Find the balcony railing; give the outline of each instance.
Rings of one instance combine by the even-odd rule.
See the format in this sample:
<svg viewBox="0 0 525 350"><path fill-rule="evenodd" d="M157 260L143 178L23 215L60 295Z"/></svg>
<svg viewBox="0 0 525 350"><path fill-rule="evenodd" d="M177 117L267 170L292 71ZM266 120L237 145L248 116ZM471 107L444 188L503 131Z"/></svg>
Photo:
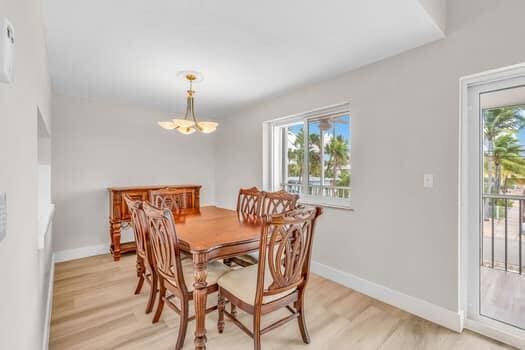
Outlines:
<svg viewBox="0 0 525 350"><path fill-rule="evenodd" d="M340 186L319 185L315 184L310 184L306 186L306 190L304 192L302 184L286 183L282 184L282 188L288 192L293 193L305 195L322 197L332 199L350 199L350 187Z"/></svg>
<svg viewBox="0 0 525 350"><path fill-rule="evenodd" d="M523 233L525 202L525 196L517 195L483 195L482 246L481 252L482 258L482 265L490 268L503 269L507 271L523 274Z"/></svg>

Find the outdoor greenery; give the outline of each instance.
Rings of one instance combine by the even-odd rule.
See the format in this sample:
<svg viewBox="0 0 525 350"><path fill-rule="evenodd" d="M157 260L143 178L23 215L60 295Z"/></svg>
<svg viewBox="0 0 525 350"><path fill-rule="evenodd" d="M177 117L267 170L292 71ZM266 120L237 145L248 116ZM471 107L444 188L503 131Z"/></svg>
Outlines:
<svg viewBox="0 0 525 350"><path fill-rule="evenodd" d="M349 164L349 152L348 141L344 139L342 135L337 135L336 137L332 137L326 147L325 151L329 158L326 165L327 166L325 174L326 177L335 179L335 183L332 185L343 186L349 186L349 175L350 174L346 175L341 172L344 170L348 173L347 169L341 169ZM346 182L344 180L348 181L348 184L340 185L338 183Z"/></svg>
<svg viewBox="0 0 525 350"><path fill-rule="evenodd" d="M337 135L336 137L332 137L326 145L324 149L325 153L325 179L331 180L333 186L350 186L351 174L347 167L350 161L348 140L341 135ZM300 183L303 175L305 146L304 143L304 130L302 127L296 135L294 145L295 149L288 149L288 175L294 177L298 177ZM321 177L321 139L319 134L311 133L308 137L308 151L309 175L313 177Z"/></svg>
<svg viewBox="0 0 525 350"><path fill-rule="evenodd" d="M523 183L525 179L525 161L524 154L525 150L521 144L517 134L525 127L525 119L524 115L525 106L511 106L509 107L502 107L483 110L485 151L484 153L485 189L486 193L497 194L505 193L513 185L517 183Z"/></svg>
<svg viewBox="0 0 525 350"><path fill-rule="evenodd" d="M295 177L295 176L299 177L299 183L302 179L304 166L304 154L305 150L304 139L304 130L302 127L297 134L294 144L295 149L288 149L289 168L288 175ZM320 137L316 134L309 134L309 142L308 161L310 165L310 174L320 174L320 156L319 152L316 152L316 147L320 147Z"/></svg>

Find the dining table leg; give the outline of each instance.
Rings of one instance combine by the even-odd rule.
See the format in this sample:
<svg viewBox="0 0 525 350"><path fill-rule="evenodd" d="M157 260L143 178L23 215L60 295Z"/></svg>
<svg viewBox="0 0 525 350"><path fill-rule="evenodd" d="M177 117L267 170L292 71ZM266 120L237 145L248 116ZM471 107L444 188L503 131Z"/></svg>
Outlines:
<svg viewBox="0 0 525 350"><path fill-rule="evenodd" d="M196 350L202 350L206 349L206 327L205 323L206 315L207 293L207 259L205 255L193 254L194 274L194 289L195 323L194 344Z"/></svg>

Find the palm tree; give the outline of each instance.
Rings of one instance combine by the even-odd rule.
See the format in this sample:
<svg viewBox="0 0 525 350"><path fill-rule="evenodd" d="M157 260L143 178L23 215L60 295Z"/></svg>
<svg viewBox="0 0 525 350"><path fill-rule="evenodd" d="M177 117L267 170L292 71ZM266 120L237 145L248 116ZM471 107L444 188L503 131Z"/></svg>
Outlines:
<svg viewBox="0 0 525 350"><path fill-rule="evenodd" d="M495 169L495 190L498 195L503 186L503 191L507 190L507 186L510 179L518 177L525 178L525 158L521 155L525 151L514 134L504 134L497 137L494 141L494 148L491 156Z"/></svg>
<svg viewBox="0 0 525 350"><path fill-rule="evenodd" d="M299 176L299 182L301 182L302 175L303 171L304 155L304 136L303 129L301 129L296 136L295 134L294 149L290 148L288 150L288 157L289 161L288 166L288 174L291 176ZM293 134L289 129L288 131L289 134ZM293 163L289 162L293 160Z"/></svg>
<svg viewBox="0 0 525 350"><path fill-rule="evenodd" d="M288 156L289 160L295 160L296 167L293 167L289 173L299 177L299 182L301 182L304 168L304 154L305 150L304 139L304 130L302 127L296 135L294 143L295 149L288 149ZM309 172L311 176L320 176L320 152L319 154L320 146L320 136L317 134L309 134L308 146L309 150L308 154L309 168Z"/></svg>
<svg viewBox="0 0 525 350"><path fill-rule="evenodd" d="M487 109L483 110L484 130L484 136L487 147L488 154L491 155L495 152L495 141L501 134L514 134L516 133L525 126L525 117L523 116L521 107L512 106L510 107L502 107ZM499 184L497 184L497 175L494 168L494 163L489 161L487 164L488 186L488 193L492 193L497 188L496 193L499 193Z"/></svg>
<svg viewBox="0 0 525 350"><path fill-rule="evenodd" d="M319 134L311 133L308 141L309 145L309 167L308 171L310 176L317 177L321 177L321 139Z"/></svg>
<svg viewBox="0 0 525 350"><path fill-rule="evenodd" d="M501 167L497 170L494 154L496 146L495 142L498 137L504 134L515 135L525 126L525 120L523 112L523 106L510 106L506 107L501 107L486 109L482 110L483 119L484 143L486 146L485 160L484 165L486 175L487 173L486 193L492 194L494 193L498 194L501 186ZM490 201L484 201L484 217L487 218L490 216Z"/></svg>
<svg viewBox="0 0 525 350"><path fill-rule="evenodd" d="M336 179L340 172L342 166L349 164L349 153L348 142L344 139L342 135L338 135L332 138L331 139L326 148L326 152L330 157L328 161L328 167L330 170L330 174L333 179L332 185L337 186L337 179Z"/></svg>
<svg viewBox="0 0 525 350"><path fill-rule="evenodd" d="M351 175L350 171L346 169L342 169L339 175L339 177L337 181L337 186L345 187L349 187L351 182Z"/></svg>

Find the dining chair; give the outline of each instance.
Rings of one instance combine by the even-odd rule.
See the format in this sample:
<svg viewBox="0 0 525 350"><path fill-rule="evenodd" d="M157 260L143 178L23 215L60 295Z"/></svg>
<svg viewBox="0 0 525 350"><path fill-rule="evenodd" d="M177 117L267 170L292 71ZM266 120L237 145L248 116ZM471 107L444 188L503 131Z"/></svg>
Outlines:
<svg viewBox="0 0 525 350"><path fill-rule="evenodd" d="M183 209L188 207L188 195L192 196L194 192L183 189L164 188L164 189L154 190L150 191L149 195L150 203L154 206L161 209L167 208L171 210L176 222L185 222L185 215L183 215Z"/></svg>
<svg viewBox="0 0 525 350"><path fill-rule="evenodd" d="M260 201L256 201L259 206L257 217L260 222L261 216L279 214L295 209L299 198L298 194L291 194L285 191L269 192L260 192L261 196ZM258 259L257 254L247 254L230 259L238 265L246 267L257 263ZM259 191L254 187L243 191L244 199L239 192L238 207L239 209L239 203L241 204L240 208L243 209L242 200L249 204L250 192ZM247 215L240 212L240 218ZM248 208L250 206L245 204Z"/></svg>
<svg viewBox="0 0 525 350"><path fill-rule="evenodd" d="M146 309L146 313L150 313L152 310L155 302L157 291L157 286L158 276L157 276L155 260L149 243L147 219L143 210L143 205L141 200L134 200L125 193L124 198L129 210L131 218L131 225L134 231L136 246L136 263L138 282L135 290L135 294L139 294L143 286L145 279L150 285L150 293Z"/></svg>
<svg viewBox="0 0 525 350"><path fill-rule="evenodd" d="M261 216L279 214L295 209L300 195L289 193L283 190L275 192L264 192L264 195L261 206Z"/></svg>
<svg viewBox="0 0 525 350"><path fill-rule="evenodd" d="M264 192L256 188L258 187L250 187L252 188L240 189L237 198L237 204L236 209L239 220L243 222L257 223L261 221L261 208L264 196ZM247 254L223 260L225 264L230 265L232 262L240 266L244 267L256 264L258 259L254 256Z"/></svg>
<svg viewBox="0 0 525 350"><path fill-rule="evenodd" d="M153 206L148 203L144 203L144 209L147 219L151 245L156 261L159 289L159 300L153 323L159 322L165 303L180 315L179 333L176 345L177 350L183 348L188 322L194 320L195 316L189 316L189 303L193 298L193 264L192 259L182 259L174 221L172 211L166 208L160 209ZM223 264L215 261L208 264L207 273L207 293L210 294L218 291L217 280L231 269ZM216 310L217 305L207 309L206 313ZM178 299L181 303L179 308L173 299Z"/></svg>
<svg viewBox="0 0 525 350"><path fill-rule="evenodd" d="M245 189L240 188L237 198L237 205L236 209L239 219L242 221L259 222L261 219L261 206L263 202L264 192L256 188L258 187L253 187Z"/></svg>
<svg viewBox="0 0 525 350"><path fill-rule="evenodd" d="M253 338L255 350L261 350L261 336L274 329L296 318L304 343L310 343L310 339L305 322L304 298L310 272L312 245L316 220L322 214L322 210L319 206L312 208L301 208L278 215L264 217L259 247L260 259L258 264L232 271L224 275L218 280L219 288L218 311L219 311L218 326L219 333L223 333L225 324L224 319L225 315L243 331ZM290 312L288 316L266 327L261 330L261 320L262 316L282 308L286 308ZM251 332L236 316L236 311L229 312L225 310L225 303L226 299L234 306L252 315L253 327Z"/></svg>

